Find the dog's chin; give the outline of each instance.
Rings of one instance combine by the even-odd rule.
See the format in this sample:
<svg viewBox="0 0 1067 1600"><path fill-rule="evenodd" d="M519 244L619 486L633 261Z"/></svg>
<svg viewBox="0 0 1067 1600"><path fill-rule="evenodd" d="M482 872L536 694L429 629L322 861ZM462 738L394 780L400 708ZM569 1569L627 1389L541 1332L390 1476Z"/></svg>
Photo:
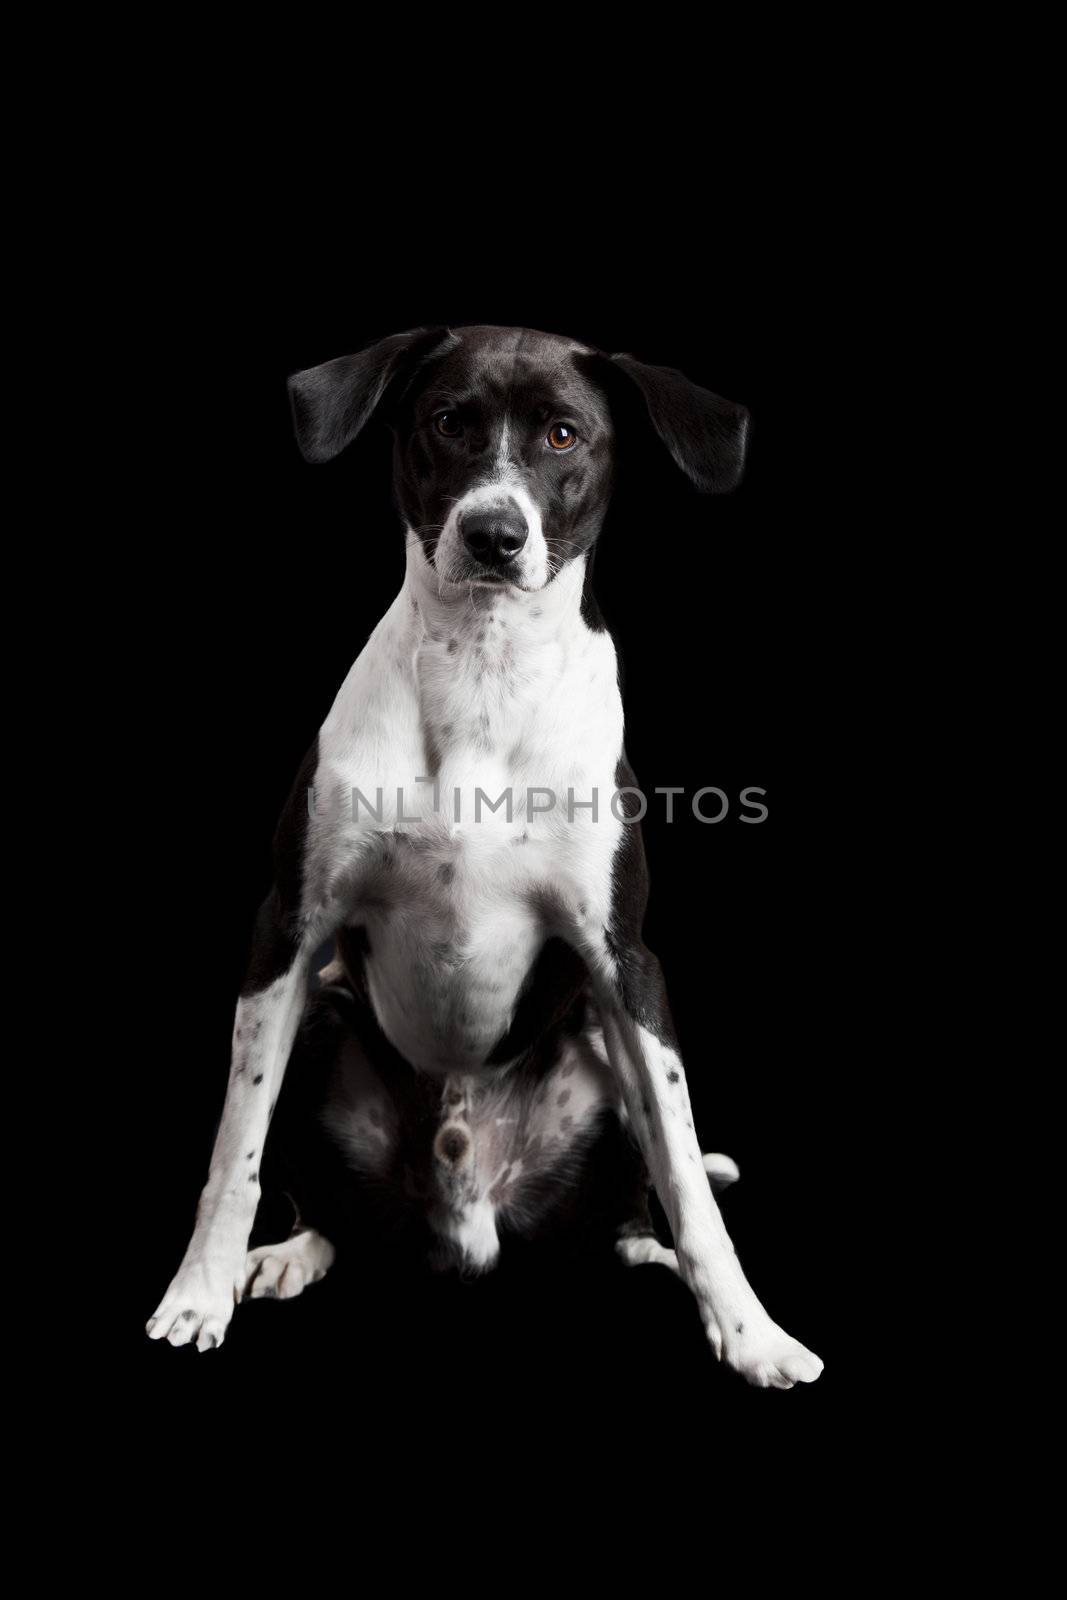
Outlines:
<svg viewBox="0 0 1067 1600"><path fill-rule="evenodd" d="M495 590L515 590L528 593L533 592L542 586L534 583L520 570L508 573L466 562L457 564L453 563L443 572L437 568L446 584L466 589L473 587Z"/></svg>

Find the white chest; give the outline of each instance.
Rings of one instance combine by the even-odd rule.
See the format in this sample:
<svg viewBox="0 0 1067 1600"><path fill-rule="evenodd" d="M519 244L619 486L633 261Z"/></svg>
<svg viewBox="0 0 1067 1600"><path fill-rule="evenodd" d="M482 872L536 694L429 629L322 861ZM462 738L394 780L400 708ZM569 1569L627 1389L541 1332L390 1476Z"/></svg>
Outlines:
<svg viewBox="0 0 1067 1600"><path fill-rule="evenodd" d="M366 929L369 945L365 968L370 995L385 1033L406 1058L426 1071L475 1070L508 1030L522 987L551 928L550 907L582 902L609 911L611 861L621 828L610 808L623 725L611 637L588 630L577 613L528 595L518 605L501 596L452 614L401 595L354 669L322 731L319 771L343 800L333 819L314 824L312 893L343 901L346 922Z"/></svg>

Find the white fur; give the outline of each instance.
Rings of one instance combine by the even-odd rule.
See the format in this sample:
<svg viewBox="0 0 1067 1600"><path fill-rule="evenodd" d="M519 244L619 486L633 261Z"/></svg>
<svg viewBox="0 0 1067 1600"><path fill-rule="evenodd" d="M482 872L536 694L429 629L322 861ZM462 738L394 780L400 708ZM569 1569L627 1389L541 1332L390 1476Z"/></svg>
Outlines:
<svg viewBox="0 0 1067 1600"><path fill-rule="evenodd" d="M389 1041L422 1072L479 1071L487 1053L508 1029L519 991L557 906L581 904L586 884L602 909L610 889L610 865L621 827L609 810L623 719L610 636L589 631L578 612L583 563L575 561L542 595L489 589L443 597L417 540L410 540L406 584L338 695L321 731L317 793L337 808L334 819L315 819L307 913L314 918L323 904L343 903L346 922L367 927L372 953L366 977L377 1017ZM376 805L381 790L381 819L353 817L346 800L356 788ZM579 808L567 819L568 791L584 801L598 790L598 821ZM375 851L384 844L393 856L384 897ZM435 752L440 762L436 785L421 784ZM537 809L548 797L530 791L552 790L560 803L551 812ZM511 790L511 816L489 805Z"/></svg>
<svg viewBox="0 0 1067 1600"><path fill-rule="evenodd" d="M702 1162L714 1189L722 1189L737 1181L740 1176L739 1167L730 1157L721 1153L708 1153L703 1155Z"/></svg>
<svg viewBox="0 0 1067 1600"><path fill-rule="evenodd" d="M245 1295L251 1299L268 1298L292 1299L306 1287L322 1278L335 1259L336 1251L330 1242L313 1229L302 1229L283 1242L260 1247L248 1253L245 1266L246 1280Z"/></svg>
<svg viewBox="0 0 1067 1600"><path fill-rule="evenodd" d="M466 492L451 507L438 540L434 560L442 584L462 583L461 575L470 564L460 530L460 522L468 513L506 505L509 500L515 503L525 518L528 530L526 543L513 560L514 581L523 591L538 591L544 588L550 575L549 556L540 509L526 488L520 470L503 456L498 457L496 473L493 479Z"/></svg>
<svg viewBox="0 0 1067 1600"><path fill-rule="evenodd" d="M497 1261L500 1248L497 1232L494 1207L487 1199L479 1198L459 1209L455 1216L437 1222L440 1231L457 1245L467 1265L477 1271L485 1271Z"/></svg>
<svg viewBox="0 0 1067 1600"><path fill-rule="evenodd" d="M663 1246L655 1238L645 1235L633 1237L623 1237L616 1241L616 1251L627 1265L659 1264L667 1267L677 1274L679 1270L676 1251Z"/></svg>

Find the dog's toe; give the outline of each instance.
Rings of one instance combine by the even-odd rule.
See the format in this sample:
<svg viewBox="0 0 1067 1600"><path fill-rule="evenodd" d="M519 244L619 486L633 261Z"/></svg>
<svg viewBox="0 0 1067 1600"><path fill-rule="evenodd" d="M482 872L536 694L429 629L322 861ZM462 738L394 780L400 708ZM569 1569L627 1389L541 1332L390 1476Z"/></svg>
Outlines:
<svg viewBox="0 0 1067 1600"><path fill-rule="evenodd" d="M175 1346L194 1345L200 1351L216 1348L223 1343L238 1295L236 1286L225 1276L198 1264L179 1273L173 1281L162 1301L146 1324L148 1338Z"/></svg>
<svg viewBox="0 0 1067 1600"><path fill-rule="evenodd" d="M798 1383L813 1383L823 1371L824 1363L820 1358L772 1322L744 1330L743 1335L723 1340L722 1349L726 1363L754 1386L787 1389Z"/></svg>
<svg viewBox="0 0 1067 1600"><path fill-rule="evenodd" d="M335 1249L329 1241L313 1230L306 1229L282 1243L260 1247L248 1253L246 1261L245 1295L253 1299L292 1299L299 1295L307 1286L323 1277L335 1258Z"/></svg>

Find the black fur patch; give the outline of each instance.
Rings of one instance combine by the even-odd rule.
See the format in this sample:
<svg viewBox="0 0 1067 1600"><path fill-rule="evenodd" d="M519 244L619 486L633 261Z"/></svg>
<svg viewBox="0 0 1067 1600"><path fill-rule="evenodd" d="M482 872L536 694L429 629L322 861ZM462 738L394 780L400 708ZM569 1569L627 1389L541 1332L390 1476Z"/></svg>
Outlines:
<svg viewBox="0 0 1067 1600"><path fill-rule="evenodd" d="M624 824L612 868L612 907L609 925L605 930L606 943L616 963L621 996L628 1014L664 1044L677 1050L677 1039L669 1006L664 978L657 958L643 944L642 931L650 880L638 821ZM637 780L623 753L617 765L615 777L617 789L638 788ZM637 814L638 797L627 793L622 800L623 813L630 818Z"/></svg>
<svg viewBox="0 0 1067 1600"><path fill-rule="evenodd" d="M249 996L263 991L291 968L300 945L299 915L303 884L308 815L308 789L312 786L319 759L317 734L301 765L276 829L274 840L275 885L260 907L254 928L242 996Z"/></svg>
<svg viewBox="0 0 1067 1600"><path fill-rule="evenodd" d="M509 1029L493 1048L486 1060L486 1065L501 1065L526 1053L556 1027L574 1019L577 1006L588 978L588 971L582 959L574 949L559 938L550 938L545 942L527 976Z"/></svg>

